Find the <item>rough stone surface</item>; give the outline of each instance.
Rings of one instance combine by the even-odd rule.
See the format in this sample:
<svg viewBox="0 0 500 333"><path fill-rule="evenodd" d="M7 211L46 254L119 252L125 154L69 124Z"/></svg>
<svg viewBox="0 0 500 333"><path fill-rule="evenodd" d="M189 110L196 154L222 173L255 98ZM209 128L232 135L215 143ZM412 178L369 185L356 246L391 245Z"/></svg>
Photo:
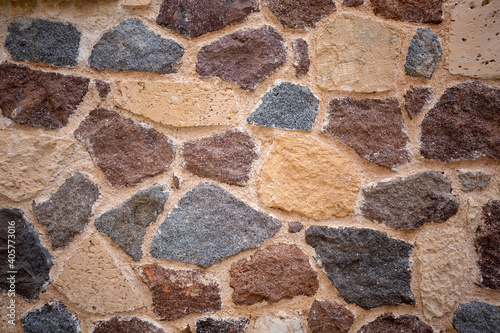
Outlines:
<svg viewBox="0 0 500 333"><path fill-rule="evenodd" d="M192 331L190 326L189 323L185 329L180 332L182 333L192 333Z"/></svg>
<svg viewBox="0 0 500 333"><path fill-rule="evenodd" d="M179 177L174 174L173 175L173 185L175 189L180 189L181 181Z"/></svg>
<svg viewBox="0 0 500 333"><path fill-rule="evenodd" d="M333 216L344 217L353 213L361 183L359 175L355 169L352 160L346 155L330 145L308 136L294 134L280 135L276 136L267 159L264 164L260 178L258 190L259 197L263 204L269 207L278 208L318 220L329 218Z"/></svg>
<svg viewBox="0 0 500 333"><path fill-rule="evenodd" d="M406 58L405 67L406 74L413 77L422 77L428 79L432 78L438 62L443 53L442 48L437 35L433 31L428 28L418 27L411 41Z"/></svg>
<svg viewBox="0 0 500 333"><path fill-rule="evenodd" d="M176 72L178 66L184 52L183 47L174 40L162 38L144 25L139 19L133 18L124 21L103 34L102 38L94 45L91 55L88 61L89 65L92 69L121 71L123 70L153 72L162 74Z"/></svg>
<svg viewBox="0 0 500 333"><path fill-rule="evenodd" d="M259 5L258 0L205 0L201 1L177 0L163 0L156 23L178 32L189 37L197 37L209 32L218 30L232 23L243 21L252 12L258 11Z"/></svg>
<svg viewBox="0 0 500 333"><path fill-rule="evenodd" d="M347 333L354 322L356 316L347 308L339 304L326 300L315 300L312 305L307 319L309 327L312 333Z"/></svg>
<svg viewBox="0 0 500 333"><path fill-rule="evenodd" d="M421 144L420 153L426 158L433 159L445 162L468 159L474 160L482 156L500 160L500 88L487 85L477 81L467 81L447 89L432 109L428 111L421 125Z"/></svg>
<svg viewBox="0 0 500 333"><path fill-rule="evenodd" d="M406 109L410 119L414 119L417 115L421 113L425 105L426 105L432 101L433 95L432 89L428 87L418 86L412 86L406 91L405 96L405 103Z"/></svg>
<svg viewBox="0 0 500 333"><path fill-rule="evenodd" d="M375 14L387 18L402 21L428 23L441 23L443 19L443 13L442 8L443 0L372 0L371 3Z"/></svg>
<svg viewBox="0 0 500 333"><path fill-rule="evenodd" d="M419 173L408 177L404 179L398 179L386 182L381 182L371 187L364 188L363 193L364 199L361 207L361 211L364 217L372 221L377 221L398 229L414 230L420 228L425 222L445 222L458 212L459 204L458 197L451 194L452 189L451 182L446 176L439 172L431 170Z"/></svg>
<svg viewBox="0 0 500 333"><path fill-rule="evenodd" d="M91 155L95 164L103 171L107 180L111 185L116 186L136 184L146 177L155 175L167 169L175 158L175 147L172 140L153 129L146 124L122 117L116 112L101 108L95 108L84 120L74 134L76 138L83 142Z"/></svg>
<svg viewBox="0 0 500 333"><path fill-rule="evenodd" d="M473 191L478 188L483 189L487 188L489 186L492 176L491 175L479 170L472 170L462 169L458 171L458 175L462 185L462 191L467 192Z"/></svg>
<svg viewBox="0 0 500 333"><path fill-rule="evenodd" d="M368 309L386 305L415 304L415 298L410 288L411 277L409 257L414 247L411 243L389 237L386 233L370 229L352 228L345 227L339 228L331 228L324 226L312 226L306 230L306 242L315 249L318 262L322 265L332 283L338 290L340 296L350 303L355 303L364 309Z"/></svg>
<svg viewBox="0 0 500 333"><path fill-rule="evenodd" d="M137 317L113 317L106 320L102 320L97 322L95 326L91 329L91 333L149 333L167 333L159 324L151 320L143 318Z"/></svg>
<svg viewBox="0 0 500 333"><path fill-rule="evenodd" d="M258 157L256 144L250 133L237 130L231 130L222 134L214 135L210 137L195 141L189 141L183 144L180 155L184 158L183 163L184 168L198 176L209 178L232 185L236 185L245 186L250 177L252 169L252 164Z"/></svg>
<svg viewBox="0 0 500 333"><path fill-rule="evenodd" d="M354 7L359 6L364 4L364 0L343 0L343 5L349 7Z"/></svg>
<svg viewBox="0 0 500 333"><path fill-rule="evenodd" d="M476 231L476 235L475 244L478 255L478 265L480 269L480 285L487 288L500 290L500 255L499 251L500 245L500 201L491 199L483 208L483 223Z"/></svg>
<svg viewBox="0 0 500 333"><path fill-rule="evenodd" d="M322 18L330 14L336 10L335 2L332 0L318 0L314 1L304 0L264 0L264 3L279 20L285 28L293 28L306 29L315 27Z"/></svg>
<svg viewBox="0 0 500 333"><path fill-rule="evenodd" d="M151 1L152 0L125 0L123 4L124 6L129 7L135 8L142 7L146 7L150 5Z"/></svg>
<svg viewBox="0 0 500 333"><path fill-rule="evenodd" d="M453 327L460 333L495 333L500 331L500 308L498 307L484 302L472 301L472 302L460 304L453 318Z"/></svg>
<svg viewBox="0 0 500 333"><path fill-rule="evenodd" d="M92 213L92 208L99 196L99 188L84 174L77 172L67 179L61 187L46 200L35 200L32 205L33 211L38 222L46 226L48 231L51 243L53 249L65 248L75 237L83 231L88 224Z"/></svg>
<svg viewBox="0 0 500 333"><path fill-rule="evenodd" d="M400 105L396 97L382 99L369 99L355 100L351 98L345 98L335 99L330 102L328 113L322 130L324 134L335 137L345 144L351 147L365 160L395 170L401 165L408 163L412 157L411 151L405 147L409 141L405 128Z"/></svg>
<svg viewBox="0 0 500 333"><path fill-rule="evenodd" d="M263 316L258 318L253 326L248 331L248 333L305 333L305 332L297 318L279 318L268 316Z"/></svg>
<svg viewBox="0 0 500 333"><path fill-rule="evenodd" d="M256 110L251 113L247 119L246 123L274 128L310 131L314 125L319 109L320 100L316 97L308 87L302 85L289 82L279 82L266 93L262 98Z"/></svg>
<svg viewBox="0 0 500 333"><path fill-rule="evenodd" d="M143 255L142 246L147 227L156 221L158 217L163 211L169 193L165 186L159 185L155 185L140 191L117 207L105 212L96 219L95 224L97 229L111 238L116 243L130 256L136 261L140 261Z"/></svg>
<svg viewBox="0 0 500 333"><path fill-rule="evenodd" d="M241 318L237 319L225 319L211 318L201 318L196 321L196 333L244 333L250 321L251 320Z"/></svg>
<svg viewBox="0 0 500 333"><path fill-rule="evenodd" d="M148 286L151 292L153 300L153 310L158 317L162 320L173 320L191 314L195 314L219 311L222 307L220 287L215 277L201 270L176 270L163 267L156 264L149 264L139 267L140 274L144 281Z"/></svg>
<svg viewBox="0 0 500 333"><path fill-rule="evenodd" d="M273 73L284 65L287 55L287 49L284 38L277 29L269 26L264 26L258 29L250 29L240 30L228 35L224 36L209 44L202 47L198 54L196 69L198 73L201 77L215 76L224 80L237 83L242 88L248 90L254 90L259 83L263 81Z"/></svg>
<svg viewBox="0 0 500 333"><path fill-rule="evenodd" d="M23 333L42 333L46 332L57 333L81 333L80 322L76 314L69 310L64 304L57 300L53 300L38 308L34 308L23 314L22 317Z"/></svg>
<svg viewBox="0 0 500 333"><path fill-rule="evenodd" d="M68 120L82 101L88 90L89 79L76 76L32 70L25 66L9 63L0 63L0 70L0 108L4 117L8 117L16 123L46 129L59 129L68 124Z"/></svg>
<svg viewBox="0 0 500 333"><path fill-rule="evenodd" d="M375 320L363 326L357 333L399 333L403 332L422 333L432 333L434 332L432 327L419 320L420 319L416 317L411 315L405 315L396 317L392 314L388 313L380 316Z"/></svg>
<svg viewBox="0 0 500 333"><path fill-rule="evenodd" d="M281 223L276 219L254 209L219 186L214 184L201 183L185 195L164 221L153 238L151 253L153 257L186 262L208 267L244 250L260 246L263 242L276 234L281 227Z"/></svg>
<svg viewBox="0 0 500 333"><path fill-rule="evenodd" d="M298 222L289 222L288 232L292 233L296 233L300 232L303 228L303 227L302 223Z"/></svg>
<svg viewBox="0 0 500 333"><path fill-rule="evenodd" d="M301 38L297 39L292 41L292 46L294 53L294 60L293 65L295 69L296 73L296 77L301 78L305 76L308 73L311 62L309 58L309 49L307 41Z"/></svg>
<svg viewBox="0 0 500 333"><path fill-rule="evenodd" d="M0 209L0 259L3 264L0 267L0 292L7 294L14 294L31 301L38 301L41 292L44 292L50 281L49 273L53 264L53 258L41 242L39 237L36 231L30 223L25 218L22 210L15 208L5 207ZM12 247L12 240L15 240L15 259L13 262L8 255ZM15 271L15 280L13 289L9 279L12 275L11 271ZM8 235L15 235L14 239Z"/></svg>
<svg viewBox="0 0 500 333"><path fill-rule="evenodd" d="M108 82L96 79L94 82L95 86L98 91L99 97L102 99L106 99L111 89L110 83Z"/></svg>
<svg viewBox="0 0 500 333"><path fill-rule="evenodd" d="M317 83L322 89L371 93L391 90L395 88L395 77L397 69L396 63L400 50L400 40L399 33L388 25L368 18L359 17L349 13L342 13L326 29L317 39L316 59L317 77Z"/></svg>
<svg viewBox="0 0 500 333"><path fill-rule="evenodd" d="M309 263L309 257L302 252L296 245L281 244L274 245L258 251L248 259L241 259L232 265L230 271L230 285L233 289L232 299L235 304L240 305L251 305L259 302L266 301L269 303L274 303L284 299L289 299L300 295L313 296L319 288L319 284L317 274L313 269Z"/></svg>

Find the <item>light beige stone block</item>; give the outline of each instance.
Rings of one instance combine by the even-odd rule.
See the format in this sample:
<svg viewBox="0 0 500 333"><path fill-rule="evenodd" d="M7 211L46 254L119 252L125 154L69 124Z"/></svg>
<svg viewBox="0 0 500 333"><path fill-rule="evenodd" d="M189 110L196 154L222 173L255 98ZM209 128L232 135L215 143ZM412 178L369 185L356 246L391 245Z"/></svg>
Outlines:
<svg viewBox="0 0 500 333"><path fill-rule="evenodd" d="M124 6L129 7L145 7L150 5L151 1L152 0L125 0L123 3Z"/></svg>

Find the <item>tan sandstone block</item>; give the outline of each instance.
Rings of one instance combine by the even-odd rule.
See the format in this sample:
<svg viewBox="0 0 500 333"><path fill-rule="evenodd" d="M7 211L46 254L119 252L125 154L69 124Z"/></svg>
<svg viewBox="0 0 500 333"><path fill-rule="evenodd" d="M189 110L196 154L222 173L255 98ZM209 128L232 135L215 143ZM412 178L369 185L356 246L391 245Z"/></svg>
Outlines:
<svg viewBox="0 0 500 333"><path fill-rule="evenodd" d="M356 202L361 182L350 157L339 151L334 147L311 137L297 134L280 134L275 139L267 160L264 165L259 183L258 194L264 205L303 215L318 220L329 218L333 216L344 217L353 212Z"/></svg>
<svg viewBox="0 0 500 333"><path fill-rule="evenodd" d="M400 42L399 33L386 24L367 18L360 17L347 13L338 16L336 20L326 28L325 32L318 37L317 44L317 56L316 60L318 72L317 83L321 88L328 90L334 90L364 92L368 93L386 91L394 89L397 66L397 59L400 48Z"/></svg>
<svg viewBox="0 0 500 333"><path fill-rule="evenodd" d="M125 0L123 4L124 6L131 7L145 7L150 5L151 1L152 0Z"/></svg>

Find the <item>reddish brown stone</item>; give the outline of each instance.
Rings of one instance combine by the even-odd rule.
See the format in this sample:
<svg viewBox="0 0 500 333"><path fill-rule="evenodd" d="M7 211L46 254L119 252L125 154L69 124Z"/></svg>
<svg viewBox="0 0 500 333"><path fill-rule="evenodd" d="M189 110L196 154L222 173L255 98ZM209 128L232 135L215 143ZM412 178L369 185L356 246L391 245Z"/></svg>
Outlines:
<svg viewBox="0 0 500 333"><path fill-rule="evenodd" d="M288 232L292 233L296 233L300 232L303 228L303 227L302 223L298 222L289 222L289 225Z"/></svg>
<svg viewBox="0 0 500 333"><path fill-rule="evenodd" d="M301 295L311 296L315 294L319 286L317 274L312 268L309 263L309 257L304 254L297 246L292 245L281 244L270 246L262 250L258 250L249 260L243 259L233 264L230 270L230 285L234 290L232 298L234 303L238 305L249 305L264 301L271 303L277 302L283 299L289 299Z"/></svg>
<svg viewBox="0 0 500 333"><path fill-rule="evenodd" d="M496 200L489 200L487 204L483 208L483 225L479 226L476 232L475 244L478 255L478 266L479 264L481 278L480 283L481 286L492 289L500 290L500 213L500 201Z"/></svg>
<svg viewBox="0 0 500 333"><path fill-rule="evenodd" d="M272 11L274 15L278 18L285 28L299 28L303 29L308 28L315 27L321 19L336 10L335 2L332 0L317 0L313 1L307 0L264 0L264 4Z"/></svg>
<svg viewBox="0 0 500 333"><path fill-rule="evenodd" d="M0 68L0 108L4 116L9 118L18 123L30 126L46 129L58 129L68 124L69 117L73 114L77 107L82 101L88 90L89 79L82 77L33 70L26 66L9 63L1 63Z"/></svg>
<svg viewBox="0 0 500 333"><path fill-rule="evenodd" d="M299 78L304 77L308 73L310 65L310 61L308 53L308 43L303 39L296 39L292 41L292 45L294 52L294 60L293 64L296 71L296 76Z"/></svg>
<svg viewBox="0 0 500 333"><path fill-rule="evenodd" d="M103 171L108 182L114 186L136 184L146 177L155 175L167 169L175 157L175 146L169 138L143 124L133 120L122 117L115 112L101 108L95 108L84 120L73 135L85 144L95 163Z"/></svg>
<svg viewBox="0 0 500 333"><path fill-rule="evenodd" d="M380 316L375 320L363 326L357 333L399 333L403 332L420 333L433 333L432 327L419 320L417 317L409 315L405 315L397 317L389 313Z"/></svg>
<svg viewBox="0 0 500 333"><path fill-rule="evenodd" d="M106 99L106 98L110 91L110 83L108 82L96 79L94 82L96 88L101 99Z"/></svg>
<svg viewBox="0 0 500 333"><path fill-rule="evenodd" d="M433 97L433 91L428 87L417 86L413 86L409 88L405 95L405 104L407 112L410 118L411 119L415 118L423 109L426 104L430 103Z"/></svg>
<svg viewBox="0 0 500 333"><path fill-rule="evenodd" d="M94 327L92 332L95 333L129 333L133 332L150 333L166 333L166 331L158 324L152 321L143 319L138 317L114 317L106 320L98 321Z"/></svg>
<svg viewBox="0 0 500 333"><path fill-rule="evenodd" d="M192 333L192 331L190 325L186 325L188 326L180 333Z"/></svg>
<svg viewBox="0 0 500 333"><path fill-rule="evenodd" d="M364 4L364 0L343 0L343 5L347 6L348 7L354 7L359 6Z"/></svg>
<svg viewBox="0 0 500 333"><path fill-rule="evenodd" d="M307 321L312 333L347 333L354 322L355 318L354 314L346 307L336 303L326 300L318 301L320 300L315 300L311 307Z"/></svg>
<svg viewBox="0 0 500 333"><path fill-rule="evenodd" d="M443 0L372 0L371 2L375 14L387 18L396 20L412 22L435 23L442 23L442 6Z"/></svg>

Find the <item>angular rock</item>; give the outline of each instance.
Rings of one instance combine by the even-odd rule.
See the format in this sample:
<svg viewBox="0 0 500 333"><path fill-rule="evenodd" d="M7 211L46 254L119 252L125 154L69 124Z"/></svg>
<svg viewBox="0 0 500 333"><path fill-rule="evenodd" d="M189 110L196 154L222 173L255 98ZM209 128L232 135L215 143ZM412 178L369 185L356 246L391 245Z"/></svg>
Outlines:
<svg viewBox="0 0 500 333"><path fill-rule="evenodd" d="M98 321L91 331L93 333L136 333L167 333L162 326L152 320L144 318L136 317L114 317L104 320Z"/></svg>
<svg viewBox="0 0 500 333"><path fill-rule="evenodd" d="M48 227L47 228L53 250L66 247L74 238L82 232L89 223L92 212L92 208L99 196L99 188L84 174L77 172L67 179L62 186L45 201L35 200L32 204L33 211L38 222Z"/></svg>
<svg viewBox="0 0 500 333"><path fill-rule="evenodd" d="M178 32L189 37L197 37L209 32L219 30L232 23L241 22L251 13L259 10L259 4L258 0L206 0L200 1L172 0L163 0L156 22L158 24Z"/></svg>
<svg viewBox="0 0 500 333"><path fill-rule="evenodd" d="M351 147L365 160L395 170L401 165L408 163L412 157L410 150L406 147L409 141L405 128L400 105L396 97L381 99L369 99L355 100L351 98L343 98L335 99L330 102L330 109L322 129L323 133L335 137L345 144Z"/></svg>
<svg viewBox="0 0 500 333"><path fill-rule="evenodd" d="M222 307L220 286L214 276L198 269L192 270L178 270L170 269L154 264L140 266L139 270L141 277L148 286L151 292L153 300L153 310L158 317L162 320L173 320L191 314L195 314L219 311Z"/></svg>
<svg viewBox="0 0 500 333"><path fill-rule="evenodd" d="M457 172L462 185L462 191L467 192L473 191L477 188L484 189L488 187L491 181L492 175L486 173L478 170L473 170L461 169Z"/></svg>
<svg viewBox="0 0 500 333"><path fill-rule="evenodd" d="M389 237L386 233L370 229L354 228L331 228L324 226L312 226L306 230L306 242L316 250L316 259L325 270L327 275L342 297L349 303L355 303L364 309L368 309L386 305L415 304L415 298L410 287L411 277L409 257L414 247L411 243Z"/></svg>
<svg viewBox="0 0 500 333"><path fill-rule="evenodd" d="M75 313L68 309L64 304L57 300L52 300L41 307L32 309L22 315L22 324L24 333L40 333L44 332L65 333L81 333L80 321L79 320Z"/></svg>
<svg viewBox="0 0 500 333"><path fill-rule="evenodd" d="M480 271L480 280L479 284L484 287L497 290L500 290L500 254L498 250L500 247L500 201L496 200L490 199L483 208L483 224L477 228L476 233L475 244L478 255L478 264Z"/></svg>
<svg viewBox="0 0 500 333"><path fill-rule="evenodd" d="M390 313L388 313L380 316L373 321L363 326L357 333L398 333L402 332L423 333L433 333L434 331L432 327L419 320L420 319L416 317L411 315L405 315L397 317Z"/></svg>
<svg viewBox="0 0 500 333"><path fill-rule="evenodd" d="M292 45L294 53L294 60L293 65L295 69L296 73L296 77L301 78L305 76L309 72L310 63L308 47L308 43L304 39L301 38L293 40Z"/></svg>
<svg viewBox="0 0 500 333"><path fill-rule="evenodd" d="M145 123L140 123L132 119L128 119L121 116L116 112L105 109L99 107L90 112L74 133L75 137L84 143L94 162L103 172L108 182L114 186L130 185L138 183L146 177L155 175L167 169L175 158L175 147L171 139L158 132Z"/></svg>
<svg viewBox="0 0 500 333"><path fill-rule="evenodd" d="M23 17L10 22L8 26L8 34L5 40L5 47L14 60L48 63L57 66L63 66L72 67L77 65L78 52L81 34L74 24L65 22L61 22L40 18L33 18Z"/></svg>
<svg viewBox="0 0 500 333"><path fill-rule="evenodd" d="M355 316L348 308L339 304L326 300L315 300L312 305L307 319L309 327L312 333L347 333L354 322Z"/></svg>
<svg viewBox="0 0 500 333"><path fill-rule="evenodd" d="M209 178L232 185L236 185L245 186L250 177L252 169L252 164L258 157L256 144L250 133L237 130L231 130L221 134L195 141L189 141L183 144L181 151L181 155L183 158L183 164L184 168L198 176Z"/></svg>
<svg viewBox="0 0 500 333"><path fill-rule="evenodd" d="M175 189L180 189L180 185L181 181L179 177L174 174L173 175L173 185Z"/></svg>
<svg viewBox="0 0 500 333"><path fill-rule="evenodd" d="M319 109L320 100L316 97L308 87L288 82L280 82L273 87L262 97L256 110L251 113L247 118L247 123L274 128L310 131L314 125Z"/></svg>
<svg viewBox="0 0 500 333"><path fill-rule="evenodd" d="M169 194L166 186L159 185L155 185L140 191L117 207L105 212L96 219L95 224L97 229L108 236L136 261L140 261L143 255L142 246L147 227L156 221L159 215L163 212L164 206Z"/></svg>
<svg viewBox="0 0 500 333"><path fill-rule="evenodd" d="M302 252L296 245L281 244L274 245L258 251L248 259L241 259L232 265L230 271L230 285L233 289L232 301L237 305L251 305L259 302L266 301L271 304L284 299L290 299L298 295L313 296L319 288L319 284L317 274L313 269L309 263L309 257Z"/></svg>
<svg viewBox="0 0 500 333"><path fill-rule="evenodd" d="M139 19L133 18L123 21L119 24L103 34L101 38L93 47L91 55L88 61L89 65L92 69L103 70L126 71L124 70L152 72L160 74L176 72L180 61L184 53L184 48L174 40L162 38L144 25Z"/></svg>
<svg viewBox="0 0 500 333"><path fill-rule="evenodd" d="M427 79L431 79L436 68L438 62L443 53L442 48L437 35L433 31L428 28L418 27L411 41L406 58L405 67L406 74L413 77L422 77Z"/></svg>
<svg viewBox="0 0 500 333"><path fill-rule="evenodd" d="M441 23L443 19L443 13L442 8L443 0L372 0L371 3L375 14L387 18L402 21L428 23Z"/></svg>
<svg viewBox="0 0 500 333"><path fill-rule="evenodd" d="M364 4L364 0L343 0L343 5L349 7L354 7L359 6Z"/></svg>
<svg viewBox="0 0 500 333"><path fill-rule="evenodd" d="M264 0L264 3L279 20L285 28L293 28L306 29L315 27L322 18L330 14L336 10L335 2L332 0L319 0L315 1L303 0Z"/></svg>
<svg viewBox="0 0 500 333"><path fill-rule="evenodd" d="M182 333L192 333L192 331L190 325L188 324L185 329L180 332Z"/></svg>
<svg viewBox="0 0 500 333"><path fill-rule="evenodd" d="M350 157L330 145L308 136L294 134L280 135L276 136L267 159L264 164L260 178L258 190L259 198L264 205L303 215L318 220L329 218L333 216L344 217L353 213L360 187L361 181Z"/></svg>
<svg viewBox="0 0 500 333"><path fill-rule="evenodd" d="M99 97L102 99L106 99L110 91L111 87L110 88L110 83L108 82L96 79L94 82L95 86L98 91Z"/></svg>
<svg viewBox="0 0 500 333"><path fill-rule="evenodd" d="M288 232L292 233L296 233L300 232L303 228L303 227L302 223L298 222L289 222L289 225Z"/></svg>
<svg viewBox="0 0 500 333"><path fill-rule="evenodd" d="M82 77L33 70L25 66L9 63L0 63L0 106L3 116L21 124L46 129L59 129L68 124L68 120L82 101L88 90L89 79Z"/></svg>
<svg viewBox="0 0 500 333"><path fill-rule="evenodd" d="M254 209L219 186L214 184L201 183L186 194L167 217L154 236L151 248L152 257L173 260L180 260L187 263L192 263L208 267L242 251L260 246L263 242L275 235L281 227L281 223L276 219Z"/></svg>
<svg viewBox="0 0 500 333"><path fill-rule="evenodd" d="M381 182L372 187L363 188L363 193L364 199L362 203L361 210L364 217L372 221L377 221L398 229L413 230L420 228L424 223L431 222L445 222L458 212L459 204L458 197L451 194L452 189L451 182L446 176L439 172L430 170L413 175L403 179L398 179L386 182Z"/></svg>
<svg viewBox="0 0 500 333"><path fill-rule="evenodd" d="M226 81L235 82L242 88L250 91L254 90L259 83L263 81L273 73L284 65L287 55L287 49L284 38L277 29L269 26L264 26L258 29L250 29L240 30L228 35L222 37L209 44L202 47L198 54L196 68L197 73L202 77L208 77L213 76L218 77Z"/></svg>
<svg viewBox="0 0 500 333"><path fill-rule="evenodd" d="M433 95L432 89L428 87L416 86L412 86L406 91L405 98L405 106L410 119L414 119L417 115L421 113L425 105L426 105L432 101Z"/></svg>
<svg viewBox="0 0 500 333"><path fill-rule="evenodd" d="M251 320L242 318L236 319L224 319L212 318L207 317L196 320L196 333L244 333L250 321Z"/></svg>
<svg viewBox="0 0 500 333"><path fill-rule="evenodd" d="M492 86L476 81L467 81L447 89L432 109L428 111L421 125L421 142L420 153L426 158L447 162L466 159L474 160L484 156L500 161L500 88Z"/></svg>
<svg viewBox="0 0 500 333"><path fill-rule="evenodd" d="M297 318L279 318L268 316L264 316L258 318L254 325L247 333L305 333L305 332L300 322Z"/></svg>
<svg viewBox="0 0 500 333"><path fill-rule="evenodd" d="M453 318L453 327L460 333L495 333L500 331L500 308L498 307L484 302L472 301L472 302L460 304Z"/></svg>

